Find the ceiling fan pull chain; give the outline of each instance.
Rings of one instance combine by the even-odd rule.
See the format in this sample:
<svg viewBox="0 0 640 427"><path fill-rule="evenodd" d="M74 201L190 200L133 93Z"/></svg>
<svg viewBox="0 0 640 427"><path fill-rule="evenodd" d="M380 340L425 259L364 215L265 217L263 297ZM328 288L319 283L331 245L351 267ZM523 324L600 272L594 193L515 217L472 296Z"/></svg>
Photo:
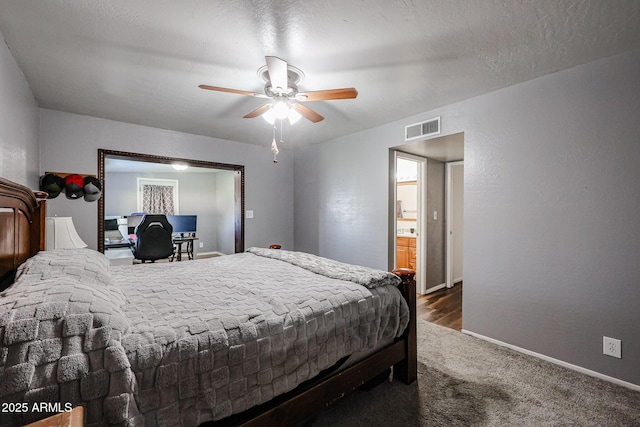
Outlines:
<svg viewBox="0 0 640 427"><path fill-rule="evenodd" d="M280 119L280 143L283 144L283 119Z"/></svg>
<svg viewBox="0 0 640 427"><path fill-rule="evenodd" d="M274 155L273 158L273 162L276 163L278 162L277 157L277 155L279 152L276 141L276 126L274 121L273 130L273 138L271 146L271 150Z"/></svg>

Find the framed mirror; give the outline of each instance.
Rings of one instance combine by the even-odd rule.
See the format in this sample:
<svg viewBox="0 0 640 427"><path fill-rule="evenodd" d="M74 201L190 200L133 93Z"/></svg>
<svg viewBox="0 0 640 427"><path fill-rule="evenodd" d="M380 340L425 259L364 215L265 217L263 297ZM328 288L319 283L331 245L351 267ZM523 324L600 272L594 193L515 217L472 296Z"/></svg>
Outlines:
<svg viewBox="0 0 640 427"><path fill-rule="evenodd" d="M176 206L181 206L176 214L199 214L198 235L203 246L208 241L214 247L213 240L225 238L232 241L224 243L226 248L237 253L244 251L244 213L245 209L244 166L190 159L178 158L102 149L98 149L98 178L103 185L103 195L98 201L98 251L105 253L105 219L125 216L141 212L137 184L142 179L150 180L183 181L175 190L176 198L180 197L181 203L176 200ZM213 226L224 228L216 231Z"/></svg>

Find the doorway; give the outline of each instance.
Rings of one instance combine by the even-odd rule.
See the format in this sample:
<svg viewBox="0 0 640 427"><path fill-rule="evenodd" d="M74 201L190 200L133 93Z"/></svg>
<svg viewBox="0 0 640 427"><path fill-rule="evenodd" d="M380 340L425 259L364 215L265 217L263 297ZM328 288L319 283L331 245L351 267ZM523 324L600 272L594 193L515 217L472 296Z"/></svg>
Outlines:
<svg viewBox="0 0 640 427"><path fill-rule="evenodd" d="M460 329L462 308L462 286L447 288L457 283L456 279L462 280L462 257L453 271L449 265L450 253L453 244L449 240L448 225L453 221L448 216L454 208L448 205L449 201L446 192L449 186L447 171L450 163L455 167L457 161L459 166L457 170L463 178L464 142L464 132L411 142L390 148L390 178L395 177L395 161L396 153L410 154L426 159L425 186L425 198L430 197L443 201L440 207L425 200L424 209L425 227L423 233L425 249L423 253L426 257L424 272L427 277L427 290L418 284L417 289L420 294L422 289L426 294L418 297L418 317L431 322L434 318L443 319L450 322L446 326ZM390 180L389 215L389 265L391 269L395 264L395 247L390 243L395 241L396 226L394 217L396 208L395 189L395 178ZM455 252L462 255L463 227L458 229L459 243ZM460 202L455 206L460 220L464 217ZM463 196L464 190L463 179L459 180L459 194ZM435 185L438 195L434 195L433 188L426 188L429 183ZM443 305L438 299L448 301Z"/></svg>
<svg viewBox="0 0 640 427"><path fill-rule="evenodd" d="M416 288L419 293L426 293L425 261L426 257L425 248L426 230L424 226L424 205L425 169L426 159L416 156L400 152L395 152L395 185L394 246L395 259L394 268L410 268L416 272Z"/></svg>

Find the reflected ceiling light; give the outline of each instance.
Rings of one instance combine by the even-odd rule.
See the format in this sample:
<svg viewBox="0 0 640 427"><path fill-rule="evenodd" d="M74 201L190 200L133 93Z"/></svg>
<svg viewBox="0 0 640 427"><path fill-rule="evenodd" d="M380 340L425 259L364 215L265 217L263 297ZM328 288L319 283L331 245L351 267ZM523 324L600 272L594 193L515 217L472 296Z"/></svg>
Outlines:
<svg viewBox="0 0 640 427"><path fill-rule="evenodd" d="M189 166L183 163L173 163L172 166L175 170L180 171L186 170L188 167Z"/></svg>

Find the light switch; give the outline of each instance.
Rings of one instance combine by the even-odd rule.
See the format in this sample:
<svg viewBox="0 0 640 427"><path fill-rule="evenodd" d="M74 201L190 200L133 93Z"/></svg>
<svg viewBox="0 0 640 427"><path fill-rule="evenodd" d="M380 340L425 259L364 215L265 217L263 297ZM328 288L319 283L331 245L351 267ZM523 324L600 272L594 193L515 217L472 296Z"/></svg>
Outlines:
<svg viewBox="0 0 640 427"><path fill-rule="evenodd" d="M439 212L435 211L433 213L433 219L436 220L438 219L438 213Z"/></svg>
<svg viewBox="0 0 640 427"><path fill-rule="evenodd" d="M247 219L251 219L254 218L254 211L252 210L247 210L246 213L246 217Z"/></svg>

